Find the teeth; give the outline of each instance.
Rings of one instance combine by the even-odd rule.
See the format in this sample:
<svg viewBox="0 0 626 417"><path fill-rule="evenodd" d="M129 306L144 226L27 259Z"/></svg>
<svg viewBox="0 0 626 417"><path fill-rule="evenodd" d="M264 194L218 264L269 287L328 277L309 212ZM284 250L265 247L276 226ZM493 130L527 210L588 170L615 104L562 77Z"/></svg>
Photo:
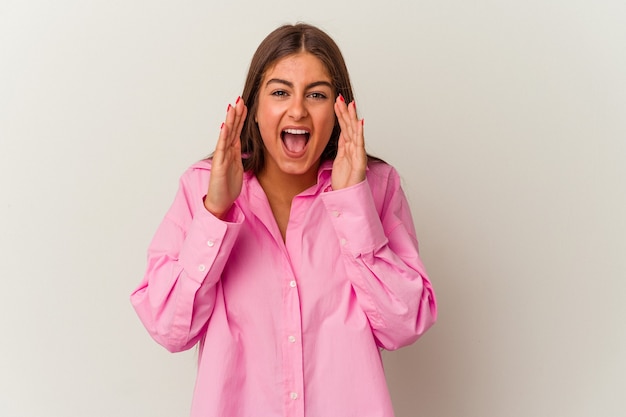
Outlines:
<svg viewBox="0 0 626 417"><path fill-rule="evenodd" d="M283 131L290 134L294 134L301 135L309 133L305 130L297 129L286 129Z"/></svg>

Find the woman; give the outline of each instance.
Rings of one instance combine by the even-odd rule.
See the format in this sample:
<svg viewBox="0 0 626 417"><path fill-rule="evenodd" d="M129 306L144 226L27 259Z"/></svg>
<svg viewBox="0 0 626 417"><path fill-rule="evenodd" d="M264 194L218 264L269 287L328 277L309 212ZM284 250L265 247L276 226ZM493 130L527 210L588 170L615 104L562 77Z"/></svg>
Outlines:
<svg viewBox="0 0 626 417"><path fill-rule="evenodd" d="M341 416L384 417L393 415L378 348L392 350L412 343L432 325L436 318L435 296L419 256L411 215L396 171L384 162L368 157L364 149L363 120L358 118L348 74L341 52L329 36L315 27L300 24L278 28L262 42L253 57L242 97L229 106L213 156L190 167L181 178L179 191L150 245L146 276L130 298L141 320L154 339L172 352L187 350L199 342L199 363L192 409L193 417L284 416L329 417Z"/></svg>

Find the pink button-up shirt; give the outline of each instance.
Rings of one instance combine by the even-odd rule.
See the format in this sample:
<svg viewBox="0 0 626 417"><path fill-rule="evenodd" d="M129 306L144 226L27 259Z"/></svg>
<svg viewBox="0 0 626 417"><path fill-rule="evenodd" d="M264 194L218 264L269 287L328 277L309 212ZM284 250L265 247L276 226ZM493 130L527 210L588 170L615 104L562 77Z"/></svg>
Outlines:
<svg viewBox="0 0 626 417"><path fill-rule="evenodd" d="M224 221L217 219L203 207L210 173L210 161L200 161L181 176L179 192L149 246L147 274L130 298L141 320L154 339L172 352L186 350L200 342L197 378L191 413L192 417L391 417L393 412L378 348L392 350L412 343L432 325L436 318L435 297L420 258L410 211L395 170L385 163L369 163L366 182L334 192L330 187L331 163L321 164L317 184L294 198L284 243L263 190L254 175L246 174L240 196Z"/></svg>

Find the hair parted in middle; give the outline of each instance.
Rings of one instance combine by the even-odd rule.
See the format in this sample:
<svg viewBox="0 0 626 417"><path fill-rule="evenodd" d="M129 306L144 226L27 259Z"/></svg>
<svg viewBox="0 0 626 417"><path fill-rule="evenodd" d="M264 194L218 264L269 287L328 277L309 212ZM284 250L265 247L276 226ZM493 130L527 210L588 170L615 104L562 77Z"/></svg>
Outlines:
<svg viewBox="0 0 626 417"><path fill-rule="evenodd" d="M354 100L353 93L346 64L339 48L332 38L317 27L302 23L292 25L283 25L272 32L261 42L252 58L242 95L244 102L248 107L248 113L243 125L241 136L244 171L251 171L256 175L263 169L265 148L255 117L258 106L258 94L264 77L269 68L282 58L304 52L312 54L322 62L329 74L333 85L335 98L341 93L347 103ZM336 117L330 139L321 156L322 161L331 160L336 158L340 128Z"/></svg>

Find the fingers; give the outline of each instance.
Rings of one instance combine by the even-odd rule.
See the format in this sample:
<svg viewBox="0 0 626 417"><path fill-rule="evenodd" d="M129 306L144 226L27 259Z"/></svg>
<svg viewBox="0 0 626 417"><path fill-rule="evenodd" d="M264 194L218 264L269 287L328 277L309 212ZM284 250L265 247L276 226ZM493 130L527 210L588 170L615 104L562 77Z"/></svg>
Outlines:
<svg viewBox="0 0 626 417"><path fill-rule="evenodd" d="M345 136L351 136L351 124L350 120L349 109L342 95L339 95L336 100L334 108L341 130L342 134Z"/></svg>
<svg viewBox="0 0 626 417"><path fill-rule="evenodd" d="M353 142L358 145L364 145L363 130L363 119L359 120L357 114L355 100L348 104L340 94L336 100L334 107L344 140L347 142Z"/></svg>
<svg viewBox="0 0 626 417"><path fill-rule="evenodd" d="M224 127L227 132L227 146L231 146L236 145L239 140L247 112L247 109L242 99L238 97L233 107L231 104L228 105L226 118Z"/></svg>
<svg viewBox="0 0 626 417"><path fill-rule="evenodd" d="M230 145L236 145L236 141L238 143L247 111L247 109L241 97L238 97L235 103L234 107L229 104L227 111L226 125L230 133Z"/></svg>
<svg viewBox="0 0 626 417"><path fill-rule="evenodd" d="M223 122L221 127L216 150L224 150L229 147L236 147L240 146L240 137L247 113L247 108L242 100L239 96L234 105L228 104L225 121Z"/></svg>

